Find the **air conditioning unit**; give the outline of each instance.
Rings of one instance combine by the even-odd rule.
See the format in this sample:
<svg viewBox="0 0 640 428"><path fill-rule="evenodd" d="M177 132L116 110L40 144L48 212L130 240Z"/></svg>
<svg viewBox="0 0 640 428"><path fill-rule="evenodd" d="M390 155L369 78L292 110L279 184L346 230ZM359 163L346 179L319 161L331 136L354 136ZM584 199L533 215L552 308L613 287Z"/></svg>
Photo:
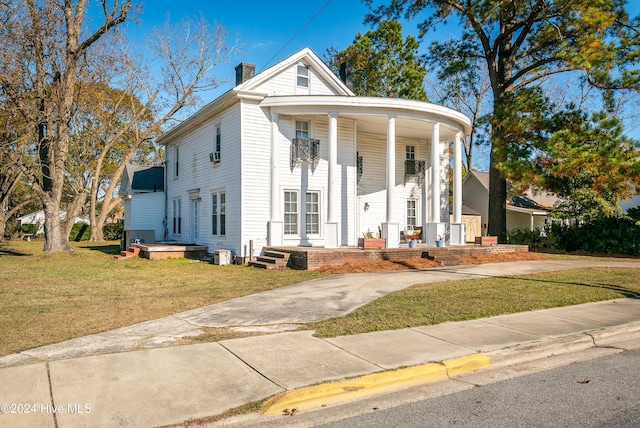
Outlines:
<svg viewBox="0 0 640 428"><path fill-rule="evenodd" d="M220 163L221 155L220 157L220 152L213 152L209 154L210 162L214 163L215 164Z"/></svg>

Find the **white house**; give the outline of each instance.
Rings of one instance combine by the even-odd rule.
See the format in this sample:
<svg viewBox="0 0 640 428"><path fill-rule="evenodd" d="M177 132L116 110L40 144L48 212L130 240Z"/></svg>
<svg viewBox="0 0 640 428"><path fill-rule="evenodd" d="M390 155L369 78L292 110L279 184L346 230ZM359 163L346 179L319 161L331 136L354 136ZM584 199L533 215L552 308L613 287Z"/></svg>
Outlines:
<svg viewBox="0 0 640 428"><path fill-rule="evenodd" d="M434 245L438 235L446 235L451 244L465 244L462 210L461 139L472 131L469 119L461 113L438 105L412 100L356 96L310 49L304 49L255 76L255 66L243 63L236 67L236 86L161 137L157 142L166 146L166 240L208 245L209 251L227 249L246 257L251 241L257 253L265 246L322 246L326 248L355 245L363 233L380 231L390 249L399 247L401 232L408 225L423 226L425 244ZM449 222L448 172L451 162L449 153L450 143L454 146L454 197L453 222ZM149 224L136 226L157 230L157 220L149 220Z"/></svg>
<svg viewBox="0 0 640 428"><path fill-rule="evenodd" d="M38 235L44 234L44 227L45 219L44 210L40 210L25 215L18 218L21 226L29 224L34 224L39 226L35 234ZM81 223L90 224L89 218L83 217L76 217L74 223ZM60 218L65 218L66 214L66 211L60 211Z"/></svg>
<svg viewBox="0 0 640 428"><path fill-rule="evenodd" d="M126 164L120 187L120 195L124 202L125 217L124 222L124 241L127 245L132 241L137 240L148 243L163 240L165 235L166 203L166 195L164 191L164 166L146 166Z"/></svg>
<svg viewBox="0 0 640 428"><path fill-rule="evenodd" d="M543 228L558 198L554 195L544 192L533 192L529 190L524 195L511 197L506 203L506 224L507 230L524 229L534 230ZM466 206L480 213L483 231L486 232L486 226L488 222L489 188L489 173L471 170L463 182L463 201Z"/></svg>

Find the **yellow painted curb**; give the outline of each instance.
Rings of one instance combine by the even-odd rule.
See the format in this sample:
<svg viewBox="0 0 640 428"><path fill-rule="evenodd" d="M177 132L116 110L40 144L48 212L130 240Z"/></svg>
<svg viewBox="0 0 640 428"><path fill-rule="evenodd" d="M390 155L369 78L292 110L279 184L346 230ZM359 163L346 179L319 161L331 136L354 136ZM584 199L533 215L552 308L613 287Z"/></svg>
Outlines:
<svg viewBox="0 0 640 428"><path fill-rule="evenodd" d="M306 387L280 394L267 400L262 407L261 414L268 416L282 415L285 411L302 411L350 400L419 385L438 382L463 373L489 366L491 360L485 355L479 354L472 355L444 361L440 363L431 363L418 366L391 371L367 375L354 379L342 382L330 383Z"/></svg>

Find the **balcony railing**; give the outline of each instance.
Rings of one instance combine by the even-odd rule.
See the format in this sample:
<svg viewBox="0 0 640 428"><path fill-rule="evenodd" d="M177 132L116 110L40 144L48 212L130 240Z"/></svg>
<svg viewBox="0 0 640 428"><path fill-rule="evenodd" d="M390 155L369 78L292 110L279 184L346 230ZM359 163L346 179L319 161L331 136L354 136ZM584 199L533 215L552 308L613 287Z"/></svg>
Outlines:
<svg viewBox="0 0 640 428"><path fill-rule="evenodd" d="M318 139L296 138L292 140L291 151L291 167L292 169L302 164L309 164L313 172L318 164L320 156L320 143Z"/></svg>

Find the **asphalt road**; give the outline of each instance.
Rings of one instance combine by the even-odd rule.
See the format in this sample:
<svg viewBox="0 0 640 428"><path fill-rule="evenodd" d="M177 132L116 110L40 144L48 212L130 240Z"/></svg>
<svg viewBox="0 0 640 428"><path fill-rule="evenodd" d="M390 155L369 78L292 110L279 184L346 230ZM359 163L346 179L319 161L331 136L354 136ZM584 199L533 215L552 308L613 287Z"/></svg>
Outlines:
<svg viewBox="0 0 640 428"><path fill-rule="evenodd" d="M640 427L640 348L605 357L599 358L513 379L384 410L377 411L321 426L328 428L361 427L365 428L382 427L489 427L493 428L508 427L608 427L625 428Z"/></svg>

